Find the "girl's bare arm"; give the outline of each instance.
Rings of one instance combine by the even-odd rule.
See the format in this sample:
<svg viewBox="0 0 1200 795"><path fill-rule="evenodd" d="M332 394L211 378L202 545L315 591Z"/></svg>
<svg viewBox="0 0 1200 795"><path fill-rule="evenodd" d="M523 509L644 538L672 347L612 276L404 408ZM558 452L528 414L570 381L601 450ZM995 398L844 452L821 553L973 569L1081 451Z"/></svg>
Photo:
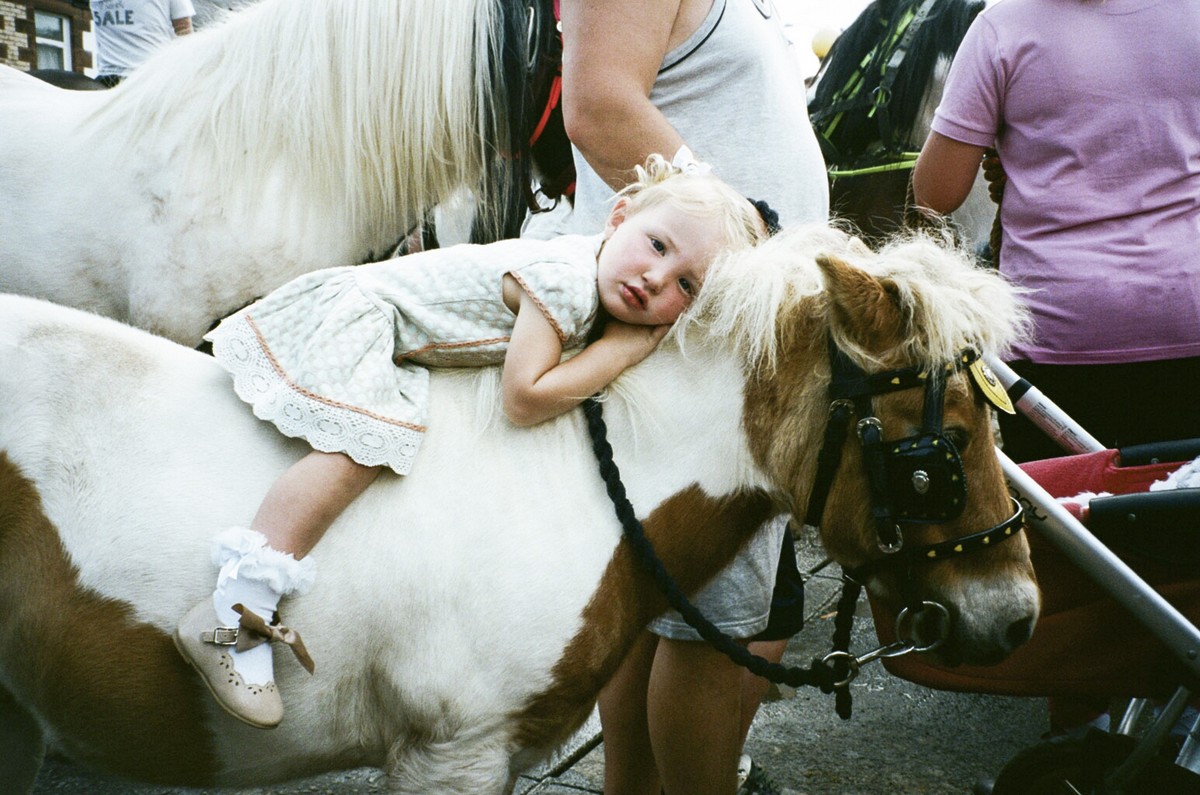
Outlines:
<svg viewBox="0 0 1200 795"><path fill-rule="evenodd" d="M670 326L637 326L609 321L600 339L569 360L561 361L562 345L553 327L529 296L522 291L519 310L505 361L502 379L503 405L505 413L513 423L523 426L533 425L565 413L610 383L624 370L649 356Z"/></svg>

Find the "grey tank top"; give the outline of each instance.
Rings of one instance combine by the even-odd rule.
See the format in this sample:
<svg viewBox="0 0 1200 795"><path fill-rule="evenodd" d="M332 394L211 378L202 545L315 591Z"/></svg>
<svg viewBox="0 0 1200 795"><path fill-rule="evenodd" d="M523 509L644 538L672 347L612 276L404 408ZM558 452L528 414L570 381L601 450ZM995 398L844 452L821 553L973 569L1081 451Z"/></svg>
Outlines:
<svg viewBox="0 0 1200 795"><path fill-rule="evenodd" d="M829 203L825 165L807 115L805 87L798 60L771 0L715 0L703 23L686 41L665 56L649 98L689 145L696 157L712 164L717 175L752 199L765 199L779 214L782 225L827 220ZM547 214L558 218L533 218L530 236L594 232L603 228L614 193L576 150L577 189L575 211Z"/></svg>

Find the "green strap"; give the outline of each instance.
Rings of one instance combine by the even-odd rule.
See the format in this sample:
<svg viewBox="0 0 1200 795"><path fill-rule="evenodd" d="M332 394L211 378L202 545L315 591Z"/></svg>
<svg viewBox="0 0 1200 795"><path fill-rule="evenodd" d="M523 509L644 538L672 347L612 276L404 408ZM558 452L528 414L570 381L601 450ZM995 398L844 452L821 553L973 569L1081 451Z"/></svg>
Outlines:
<svg viewBox="0 0 1200 795"><path fill-rule="evenodd" d="M899 160L861 168L851 169L829 169L828 174L830 178L861 176L876 173L905 170L911 170L914 166L919 152L904 152L899 155Z"/></svg>

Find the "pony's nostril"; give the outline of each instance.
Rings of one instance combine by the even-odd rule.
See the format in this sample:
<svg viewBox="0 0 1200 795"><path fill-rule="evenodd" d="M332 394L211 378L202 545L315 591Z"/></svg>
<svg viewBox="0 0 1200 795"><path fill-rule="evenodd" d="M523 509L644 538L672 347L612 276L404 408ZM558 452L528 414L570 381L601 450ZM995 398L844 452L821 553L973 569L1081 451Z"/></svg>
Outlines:
<svg viewBox="0 0 1200 795"><path fill-rule="evenodd" d="M1034 625L1034 619L1030 616L1011 623L1006 633L1006 639L1008 642L1010 650L1018 647L1025 643L1031 637Z"/></svg>

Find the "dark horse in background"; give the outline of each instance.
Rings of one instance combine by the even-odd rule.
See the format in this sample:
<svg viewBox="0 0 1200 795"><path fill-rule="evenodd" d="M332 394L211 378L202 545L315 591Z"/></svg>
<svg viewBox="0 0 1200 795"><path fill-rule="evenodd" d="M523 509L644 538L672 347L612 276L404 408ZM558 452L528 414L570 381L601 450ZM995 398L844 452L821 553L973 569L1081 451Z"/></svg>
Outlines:
<svg viewBox="0 0 1200 795"><path fill-rule="evenodd" d="M876 0L836 39L817 76L808 109L830 171L831 209L835 216L851 221L872 245L917 220L911 210L909 189L912 165L927 135L945 84L951 60L972 21L985 6L984 0ZM981 177L967 201L953 217L959 232L971 244L986 242L995 211Z"/></svg>

